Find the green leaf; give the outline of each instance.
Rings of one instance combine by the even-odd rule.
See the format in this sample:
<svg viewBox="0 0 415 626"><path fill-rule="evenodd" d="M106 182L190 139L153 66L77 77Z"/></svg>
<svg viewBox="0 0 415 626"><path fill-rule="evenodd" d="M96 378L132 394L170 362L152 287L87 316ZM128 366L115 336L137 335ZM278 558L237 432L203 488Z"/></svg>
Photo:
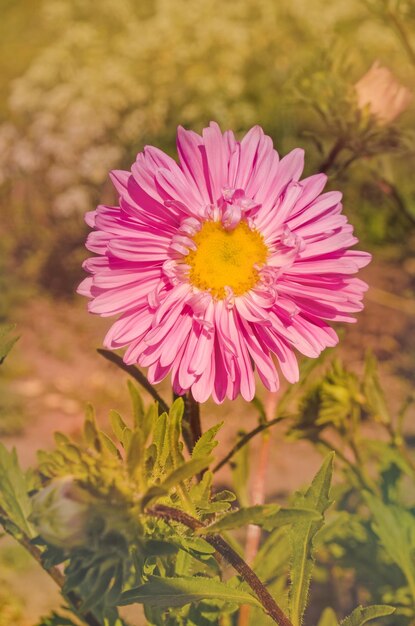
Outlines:
<svg viewBox="0 0 415 626"><path fill-rule="evenodd" d="M314 510L302 508L288 508L282 509L279 505L260 505L244 508L231 512L209 526L197 531L203 534L208 534L217 533L236 528L250 524L254 524L260 526L266 530L271 531L279 527L289 524L294 524L304 520L317 521L321 519L321 514Z"/></svg>
<svg viewBox="0 0 415 626"><path fill-rule="evenodd" d="M168 491L162 487L157 485L153 485L153 486L149 488L143 496L140 503L142 511L149 504L154 500L162 497L166 497L168 495Z"/></svg>
<svg viewBox="0 0 415 626"><path fill-rule="evenodd" d="M157 462L160 467L163 468L165 467L166 461L169 455L169 444L167 434L167 429L168 415L164 412L156 418L153 430L153 443L156 449L157 453Z"/></svg>
<svg viewBox="0 0 415 626"><path fill-rule="evenodd" d="M334 611L329 607L324 610L322 615L321 616L317 626L338 626L338 620L336 615Z"/></svg>
<svg viewBox="0 0 415 626"><path fill-rule="evenodd" d="M78 622L73 621L69 617L61 615L55 612L51 612L53 613L46 617L42 617L36 626L77 626Z"/></svg>
<svg viewBox="0 0 415 626"><path fill-rule="evenodd" d="M234 588L224 583L205 577L187 577L167 578L155 576L150 576L148 582L138 587L125 592L121 596L119 605L127 605L135 603L141 603L165 608L172 607L177 607L207 599L211 599L240 604L248 604L263 608L256 598L249 593Z"/></svg>
<svg viewBox="0 0 415 626"><path fill-rule="evenodd" d="M290 534L292 545L292 558L290 572L291 584L289 594L289 611L293 626L300 626L307 602L310 583L314 562L314 542L316 534L324 524L324 518L319 521L302 521L291 528ZM294 503L297 507L314 509L323 515L330 504L329 494L333 470L334 453L330 453L326 458L305 494L297 494Z"/></svg>
<svg viewBox="0 0 415 626"><path fill-rule="evenodd" d="M17 455L14 448L10 453L0 442L0 506L3 508L11 522L31 538L34 534L33 529L27 520L31 510L31 503L27 491L28 491L26 477L19 465Z"/></svg>
<svg viewBox="0 0 415 626"><path fill-rule="evenodd" d="M385 503L377 497L365 491L364 498L374 518L372 525L374 531L379 538L385 550L388 554L392 561L396 563L405 576L413 598L415 599L415 563L414 559L415 545L415 515L397 504Z"/></svg>
<svg viewBox="0 0 415 626"><path fill-rule="evenodd" d="M140 394L136 386L129 380L127 382L128 388L132 402L133 408L133 412L134 424L138 427L142 425L143 420L144 416L144 407L142 399Z"/></svg>
<svg viewBox="0 0 415 626"><path fill-rule="evenodd" d="M174 470L165 478L160 486L167 490L196 475L208 467L212 460L212 457L202 457L189 460Z"/></svg>
<svg viewBox="0 0 415 626"><path fill-rule="evenodd" d="M122 458L119 451L114 443L110 437L105 433L101 431L100 435L102 442L107 450L114 456L118 458Z"/></svg>
<svg viewBox="0 0 415 626"><path fill-rule="evenodd" d="M124 430L128 427L124 421L119 413L115 410L111 410L109 416L112 429L119 442L121 443L123 442L123 438Z"/></svg>
<svg viewBox="0 0 415 626"><path fill-rule="evenodd" d="M290 550L288 549L289 541L287 527L282 527L270 533L261 546L255 559L253 564L254 570L261 580L267 583L281 576L286 580L286 573L290 558Z"/></svg>
<svg viewBox="0 0 415 626"><path fill-rule="evenodd" d="M144 445L142 434L140 430L135 430L132 434L131 438L128 445L127 454L127 464L128 470L131 476L133 476L137 468L141 467L143 461Z"/></svg>
<svg viewBox="0 0 415 626"><path fill-rule="evenodd" d="M10 337L11 332L15 329L15 324L9 324L4 326L4 327L0 329L0 364L2 364L9 353L15 344L19 339L19 337Z"/></svg>
<svg viewBox="0 0 415 626"><path fill-rule="evenodd" d="M353 611L351 615L341 622L341 626L362 626L368 622L374 619L381 617L385 617L390 615L395 612L395 608L387 605L374 605L369 607L364 608L362 607L358 607Z"/></svg>
<svg viewBox="0 0 415 626"><path fill-rule="evenodd" d="M216 436L218 432L223 425L223 421L207 430L199 439L196 443L193 449L192 454L192 458L205 457L210 455L214 449L218 445L218 441L216 440Z"/></svg>
<svg viewBox="0 0 415 626"><path fill-rule="evenodd" d="M165 447L167 446L168 454L169 462L174 468L183 463L184 459L182 453L182 445L180 440L182 432L182 420L184 412L184 403L183 398L180 397L175 400L169 411L166 434Z"/></svg>
<svg viewBox="0 0 415 626"><path fill-rule="evenodd" d="M84 426L84 436L87 444L92 447L97 451L100 452L102 448L101 443L100 434L96 423L95 412L93 406L89 403L86 408L86 412Z"/></svg>

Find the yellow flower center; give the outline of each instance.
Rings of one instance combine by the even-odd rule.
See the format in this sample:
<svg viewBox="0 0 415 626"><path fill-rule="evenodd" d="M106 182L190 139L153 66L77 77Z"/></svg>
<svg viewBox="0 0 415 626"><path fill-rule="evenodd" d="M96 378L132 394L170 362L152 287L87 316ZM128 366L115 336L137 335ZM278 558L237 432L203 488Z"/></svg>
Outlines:
<svg viewBox="0 0 415 626"><path fill-rule="evenodd" d="M189 277L192 284L201 290L209 290L215 298L226 298L225 287L230 287L237 296L243 294L255 286L259 280L258 267L265 263L268 251L262 236L258 232L251 230L246 222L242 221L232 230L225 230L220 222L207 221L193 238L197 248L186 256L184 260L190 267Z"/></svg>

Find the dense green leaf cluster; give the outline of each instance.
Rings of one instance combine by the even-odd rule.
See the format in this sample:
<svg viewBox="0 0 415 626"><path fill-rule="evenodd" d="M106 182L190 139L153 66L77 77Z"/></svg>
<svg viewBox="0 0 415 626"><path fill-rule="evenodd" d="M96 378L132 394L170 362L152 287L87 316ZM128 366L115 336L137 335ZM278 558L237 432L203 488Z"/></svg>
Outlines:
<svg viewBox="0 0 415 626"><path fill-rule="evenodd" d="M179 397L167 412L160 413L155 403L145 408L137 389L129 384L133 407L131 424L113 410L110 417L112 435L99 429L92 409L88 408L82 438L76 441L57 433L55 451L40 453L37 472L22 472L15 453L0 445L0 521L5 530L29 550L62 588L66 612L43 619L43 626L83 623L94 626L124 626L118 607L142 603L148 624L155 626L234 626L240 605L250 605L250 622L267 626L273 622L249 573L239 567L243 550L241 531L251 523L262 527L263 539L251 571L275 598L293 626L318 622L318 626L340 626L340 616L349 614L341 626L361 626L380 617L391 626L408 626L413 619L415 602L415 511L410 488L415 478L415 464L402 433L406 402L397 420L392 418L378 378L375 360L368 358L363 380L335 361L321 377L306 367L302 398L290 392L282 400L280 408L291 413L268 422L259 400L254 403L260 414L258 429L265 430L273 423L287 420L289 437L302 437L324 451L335 449L341 471L331 489L334 453L329 453L309 486L290 497L286 507L276 503L252 506L236 500L231 490L216 491L213 486L214 453L220 424L207 430L188 453L183 442L184 401ZM233 455L234 475L238 482L248 478L246 449L239 435L239 450ZM316 609L314 594L330 585L333 592L322 615L313 616ZM347 583L352 576L358 602L347 599ZM69 522L83 531L73 540L73 528L65 526ZM381 429L387 437L373 437L373 429ZM357 603L374 605L349 612ZM239 483L237 493L247 493ZM313 426L310 405L316 418Z"/></svg>

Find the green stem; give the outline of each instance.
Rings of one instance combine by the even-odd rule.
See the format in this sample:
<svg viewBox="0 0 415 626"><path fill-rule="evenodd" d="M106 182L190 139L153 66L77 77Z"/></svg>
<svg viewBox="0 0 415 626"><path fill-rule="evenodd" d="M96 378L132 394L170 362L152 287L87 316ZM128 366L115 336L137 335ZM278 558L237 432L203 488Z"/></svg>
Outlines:
<svg viewBox="0 0 415 626"><path fill-rule="evenodd" d="M372 492L373 488L362 473L360 467L355 465L347 458L343 452L339 449L323 438L320 437L315 441L324 447L328 450L334 452L337 458L341 460L345 465L347 465L354 474L363 488Z"/></svg>
<svg viewBox="0 0 415 626"><path fill-rule="evenodd" d="M333 166L338 156L344 147L344 140L340 137L335 143L330 151L327 156L318 168L318 172L325 173L330 170Z"/></svg>
<svg viewBox="0 0 415 626"><path fill-rule="evenodd" d="M183 427L183 437L189 452L191 453L196 443L202 435L202 430L200 416L200 406L198 402L194 400L194 399L190 391L187 395L181 396L174 394L174 398L182 397L185 405L182 425Z"/></svg>
<svg viewBox="0 0 415 626"><path fill-rule="evenodd" d="M127 365L120 356L110 351L102 349L97 349L97 352L106 359L119 367L119 368L127 373L134 379L157 401L160 407L163 412L169 412L169 407L151 384L138 368L132 365Z"/></svg>
<svg viewBox="0 0 415 626"><path fill-rule="evenodd" d="M252 430L241 437L235 445L215 466L212 471L215 473L230 461L236 453L246 445L252 438L268 429L268 428L287 418L287 416L278 416L273 419L268 421L262 422L256 427Z"/></svg>
<svg viewBox="0 0 415 626"><path fill-rule="evenodd" d="M30 538L21 531L18 532L20 533L11 535L37 562L42 568L59 587L63 596L74 609L76 615L80 617L89 626L102 626L101 622L97 619L93 613L89 611L84 613L81 610L82 600L73 592L68 592L66 593L63 591L65 580L64 574L56 567L46 568L43 563L41 550L31 542ZM9 518L6 512L0 506L0 518L8 520Z"/></svg>
<svg viewBox="0 0 415 626"><path fill-rule="evenodd" d="M264 585L260 580L255 573L233 548L219 535L207 535L203 538L214 547L242 577L245 582L250 586L261 603L266 613L280 626L293 626L291 622L272 597ZM175 508L163 505L156 505L146 510L147 514L166 520L172 520L180 523L192 530L196 530L204 526L199 520Z"/></svg>

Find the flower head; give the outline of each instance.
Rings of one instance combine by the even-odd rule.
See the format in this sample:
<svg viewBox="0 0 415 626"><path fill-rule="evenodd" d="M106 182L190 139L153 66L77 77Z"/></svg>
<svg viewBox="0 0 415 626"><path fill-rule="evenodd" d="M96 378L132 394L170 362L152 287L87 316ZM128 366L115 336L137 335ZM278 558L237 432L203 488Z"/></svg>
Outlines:
<svg viewBox="0 0 415 626"><path fill-rule="evenodd" d="M119 207L101 206L87 215L87 223L94 228L87 241L87 248L99 256L87 260L84 267L91 275L79 286L79 292L90 297L89 310L102 316L121 315L106 335L105 346L115 349L127 346L124 362L148 367L148 379L155 384L171 373L174 390L180 394L190 389L196 401L233 399L239 394L249 401L255 393L254 368L267 389L274 391L280 386L276 362L289 382L298 381L298 368L294 350L316 358L325 347L337 344L337 335L326 321L355 321L351 314L362 309L361 300L367 284L351 276L370 261L370 254L348 249L357 242L342 211L340 192L321 193L327 178L321 173L299 181L303 168L303 151L297 148L281 159L260 127L253 127L239 143L230 130L223 133L215 122L199 134L178 128L179 164L155 147L145 147L129 171L115 171L110 175L119 193Z"/></svg>
<svg viewBox="0 0 415 626"><path fill-rule="evenodd" d="M70 549L86 543L87 532L90 509L90 499L88 493L78 485L72 475L59 478L56 478L32 497L32 512L30 518L41 536L50 544L58 547Z"/></svg>
<svg viewBox="0 0 415 626"><path fill-rule="evenodd" d="M380 125L384 125L392 122L407 108L412 99L412 94L407 88L398 82L392 72L377 61L375 61L368 71L365 73L355 85L358 107L363 110L365 107L369 107L369 111L376 117Z"/></svg>

